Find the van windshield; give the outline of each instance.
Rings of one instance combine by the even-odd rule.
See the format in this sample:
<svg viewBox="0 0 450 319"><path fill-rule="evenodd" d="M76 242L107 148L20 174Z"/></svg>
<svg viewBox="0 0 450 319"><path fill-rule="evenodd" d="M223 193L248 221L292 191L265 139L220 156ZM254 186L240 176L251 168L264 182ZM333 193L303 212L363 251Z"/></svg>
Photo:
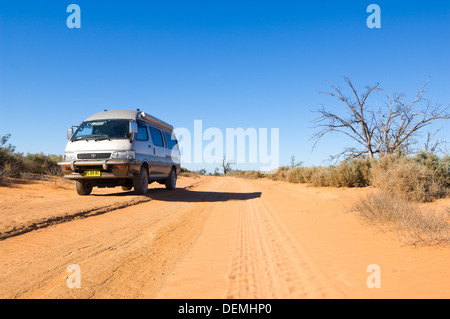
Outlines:
<svg viewBox="0 0 450 319"><path fill-rule="evenodd" d="M129 128L129 120L121 119L116 119L114 120L101 120L89 121L83 122L72 137L70 141L83 140L92 140L115 139L130 139Z"/></svg>

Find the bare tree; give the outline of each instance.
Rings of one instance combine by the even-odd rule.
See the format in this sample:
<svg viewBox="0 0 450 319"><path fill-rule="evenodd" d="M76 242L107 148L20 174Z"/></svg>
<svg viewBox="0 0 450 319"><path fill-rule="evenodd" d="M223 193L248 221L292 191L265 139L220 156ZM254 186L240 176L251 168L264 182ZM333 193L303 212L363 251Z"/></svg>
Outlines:
<svg viewBox="0 0 450 319"><path fill-rule="evenodd" d="M225 156L224 155L222 164L223 172L224 175L227 174L227 173L232 171L231 166L235 163L231 160L229 160L227 161Z"/></svg>
<svg viewBox="0 0 450 319"><path fill-rule="evenodd" d="M319 92L337 98L346 105L347 115L341 115L328 111L323 107L316 111L320 116L313 121L318 130L312 137L315 146L322 137L332 132L336 132L346 135L356 142L356 147L346 147L343 152L331 157L336 160L342 156L346 158L359 157L368 157L372 158L378 155L410 152L410 148L418 143L417 138L421 129L439 119L450 119L448 108L439 105L431 106L430 102L422 97L429 78L416 95L412 102L406 103L404 94L396 94L387 97L386 107L377 109L368 103L368 99L373 92L381 92L379 82L371 86L366 86L364 91L359 93L348 77L343 79L350 89L351 97L345 95L343 89L330 83L333 90L329 92ZM417 111L418 105L426 104L425 110Z"/></svg>
<svg viewBox="0 0 450 319"><path fill-rule="evenodd" d="M445 147L447 143L444 139L439 139L436 137L440 130L441 129L435 130L437 131L427 133L427 137L424 143L423 150L423 151L433 153L440 152L445 154L449 153L448 152ZM444 148L441 147L443 144Z"/></svg>
<svg viewBox="0 0 450 319"><path fill-rule="evenodd" d="M333 90L329 92L320 91L320 93L329 95L337 98L345 104L348 114L344 116L338 115L327 110L323 107L317 111L321 116L314 120L319 131L312 136L315 141L314 146L325 135L331 132L337 132L345 135L349 137L359 144L360 148L345 148L343 152L334 157L339 158L340 156L351 157L359 157L366 156L373 157L376 152L373 141L375 129L375 125L373 113L368 107L366 103L369 96L374 92L381 91L378 83L372 86L365 86L365 93L359 94L348 77L343 79L351 90L354 97L350 98L343 94L343 89L330 83Z"/></svg>
<svg viewBox="0 0 450 319"><path fill-rule="evenodd" d="M450 119L450 115L448 112L449 107L443 107L437 104L433 105L422 96L429 81L429 78L416 95L412 102L406 102L404 94L396 94L387 97L388 99L385 112L379 109L376 121L377 133L375 138L380 154L405 153L409 153L411 146L419 144L417 138L421 129L440 119ZM436 133L428 133L426 144L427 149L434 144L435 148L443 141L436 140ZM418 105L425 105L424 110L418 110Z"/></svg>
<svg viewBox="0 0 450 319"><path fill-rule="evenodd" d="M295 157L295 156L291 156L291 159L289 167L291 168L300 167L303 163L302 161L298 162L296 162Z"/></svg>

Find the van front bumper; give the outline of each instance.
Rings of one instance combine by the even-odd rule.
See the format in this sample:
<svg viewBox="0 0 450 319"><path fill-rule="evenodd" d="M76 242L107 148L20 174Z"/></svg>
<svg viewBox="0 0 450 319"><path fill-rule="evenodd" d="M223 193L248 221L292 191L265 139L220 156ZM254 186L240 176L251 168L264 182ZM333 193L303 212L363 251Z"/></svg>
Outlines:
<svg viewBox="0 0 450 319"><path fill-rule="evenodd" d="M104 179L131 178L139 173L140 166L133 160L114 160L92 161L75 160L77 161L63 162L56 163L62 168L63 176L64 178L73 180L92 179ZM86 171L100 171L100 176L93 177L84 175Z"/></svg>

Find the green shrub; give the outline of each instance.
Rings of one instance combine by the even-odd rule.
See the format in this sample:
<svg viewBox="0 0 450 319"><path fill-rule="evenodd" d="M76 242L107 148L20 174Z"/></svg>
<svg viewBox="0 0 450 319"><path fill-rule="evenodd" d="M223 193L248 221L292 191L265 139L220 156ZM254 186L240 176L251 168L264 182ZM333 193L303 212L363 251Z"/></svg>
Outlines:
<svg viewBox="0 0 450 319"><path fill-rule="evenodd" d="M445 187L450 187L450 157L447 155L442 158L439 157L435 154L426 152L421 152L415 156L414 159L415 162L426 167L434 172L434 178L436 182Z"/></svg>
<svg viewBox="0 0 450 319"><path fill-rule="evenodd" d="M6 144L10 136L8 133L7 135L0 137L0 180L4 182L8 178L14 178L23 177L24 173L42 174L49 175L61 175L61 170L57 163L57 162L62 160L62 156L54 155L44 155L43 153L35 154L28 154L25 156L21 153L14 153L15 147L10 144L6 145Z"/></svg>
<svg viewBox="0 0 450 319"><path fill-rule="evenodd" d="M30 153L23 157L24 167L23 171L30 173L36 174L55 175L61 175L61 171L59 166L57 164L58 161L62 161L62 157L57 155L46 155L42 153L30 154Z"/></svg>
<svg viewBox="0 0 450 319"><path fill-rule="evenodd" d="M447 155L443 158L442 158L438 166L435 171L435 177L438 183L440 183L445 186L443 187L450 188L450 156Z"/></svg>
<svg viewBox="0 0 450 319"><path fill-rule="evenodd" d="M21 172L23 171L24 164L21 156L16 154L12 153L10 149L6 148L0 147L0 179L3 181L9 177L15 178L20 177Z"/></svg>

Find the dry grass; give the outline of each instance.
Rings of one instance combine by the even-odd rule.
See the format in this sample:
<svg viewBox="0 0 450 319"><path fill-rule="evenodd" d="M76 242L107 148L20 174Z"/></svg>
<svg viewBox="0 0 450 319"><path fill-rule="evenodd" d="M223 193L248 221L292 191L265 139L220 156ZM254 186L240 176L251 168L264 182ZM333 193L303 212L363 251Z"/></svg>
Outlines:
<svg viewBox="0 0 450 319"><path fill-rule="evenodd" d="M359 212L360 216L365 220L383 229L389 230L398 231L401 240L409 245L445 245L450 243L449 229L449 212L437 212L433 210L424 208L417 204L410 201L406 198L391 193L377 192L369 195L353 204L350 210Z"/></svg>

